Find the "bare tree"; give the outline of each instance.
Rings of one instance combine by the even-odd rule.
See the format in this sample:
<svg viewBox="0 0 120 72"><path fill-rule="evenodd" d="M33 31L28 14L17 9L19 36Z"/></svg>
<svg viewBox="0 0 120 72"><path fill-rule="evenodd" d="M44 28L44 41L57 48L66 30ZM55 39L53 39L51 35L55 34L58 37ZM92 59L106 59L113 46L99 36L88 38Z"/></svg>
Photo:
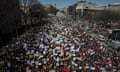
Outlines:
<svg viewBox="0 0 120 72"><path fill-rule="evenodd" d="M36 4L31 7L32 11L31 12L34 19L35 20L39 23L42 19L43 18L45 18L47 14L47 11L46 13L42 4Z"/></svg>
<svg viewBox="0 0 120 72"><path fill-rule="evenodd" d="M25 32L26 30L26 25L30 24L29 25L31 26L33 18L32 20L32 7L35 5L37 5L41 3L37 0L20 0L20 1L22 8L22 15L23 19L22 19L25 24L24 23L25 27Z"/></svg>

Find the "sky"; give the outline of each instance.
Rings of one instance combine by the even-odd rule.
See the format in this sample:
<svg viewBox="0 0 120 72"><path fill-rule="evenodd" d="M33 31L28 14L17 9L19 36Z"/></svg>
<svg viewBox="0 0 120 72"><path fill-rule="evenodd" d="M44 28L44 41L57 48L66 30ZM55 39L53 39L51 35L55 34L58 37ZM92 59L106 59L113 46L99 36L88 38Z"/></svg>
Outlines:
<svg viewBox="0 0 120 72"><path fill-rule="evenodd" d="M66 7L75 3L81 0L38 0L43 4L50 4L55 5L55 3L57 8L61 8ZM95 3L99 5L103 5L115 3L120 2L120 0L86 0L87 2L91 2Z"/></svg>

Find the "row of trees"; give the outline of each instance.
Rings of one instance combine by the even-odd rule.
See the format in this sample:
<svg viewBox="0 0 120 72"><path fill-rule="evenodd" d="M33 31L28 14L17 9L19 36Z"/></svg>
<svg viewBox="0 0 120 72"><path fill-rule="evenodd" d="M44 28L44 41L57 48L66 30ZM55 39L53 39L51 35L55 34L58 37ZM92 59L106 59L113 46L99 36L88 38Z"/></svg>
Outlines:
<svg viewBox="0 0 120 72"><path fill-rule="evenodd" d="M15 30L21 27L20 11L19 7L20 9L19 4L19 0L3 0L1 1L0 2L0 46L3 46L5 42L6 44L10 39L11 37L12 39L11 35L12 37L15 33L12 32L17 31Z"/></svg>
<svg viewBox="0 0 120 72"><path fill-rule="evenodd" d="M22 20L24 23L25 24L30 24L31 22L31 25L34 21L34 23L38 23L43 19L41 18L45 18L47 14L47 12L45 12L43 5L37 0L21 0L20 4L21 3Z"/></svg>
<svg viewBox="0 0 120 72"><path fill-rule="evenodd" d="M112 26L114 26L115 23L119 23L120 21L120 12L116 11L108 10L104 10L100 11L90 12L86 14L85 14L84 18L89 20L99 22L103 22L101 23L105 26L109 26L107 25Z"/></svg>
<svg viewBox="0 0 120 72"><path fill-rule="evenodd" d="M43 19L47 18L48 13L50 13L57 14L55 13L59 10L56 8L56 4L55 7L53 5L49 5L49 8L44 6L45 5L43 5L37 0L20 0L20 6L22 14L21 17L22 15L22 22L24 25L36 23L40 23L42 20Z"/></svg>
<svg viewBox="0 0 120 72"><path fill-rule="evenodd" d="M34 26L31 26L35 23L36 24L41 24L40 21L41 23L42 19L47 17L47 12L44 10L44 6L38 1L40 0L4 0L0 2L0 46L2 46L7 43L9 43L9 42L12 38L13 37L17 36L17 37L22 33L27 30L32 28Z"/></svg>

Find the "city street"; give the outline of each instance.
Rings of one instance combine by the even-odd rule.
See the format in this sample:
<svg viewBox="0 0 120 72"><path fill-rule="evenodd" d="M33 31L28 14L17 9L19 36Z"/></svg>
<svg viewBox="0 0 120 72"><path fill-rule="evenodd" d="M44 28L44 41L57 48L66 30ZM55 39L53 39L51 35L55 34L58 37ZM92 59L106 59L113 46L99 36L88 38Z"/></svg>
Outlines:
<svg viewBox="0 0 120 72"><path fill-rule="evenodd" d="M50 23L45 24L41 27L36 27L32 30L20 36L11 43L7 45L4 47L3 48L0 59L0 68L1 68L3 72L119 72L120 70L120 57L116 54L119 53L115 50L107 46L106 43L107 37L105 36L109 33L106 30L102 29L97 26L93 24L92 25L94 26L89 26L89 22L88 24L82 24L85 22L79 22L72 20L69 16L61 17L53 16L49 18ZM105 37L105 39L103 39L99 37L100 35ZM82 26L85 25L87 26Z"/></svg>
<svg viewBox="0 0 120 72"><path fill-rule="evenodd" d="M0 72L120 72L120 0L2 0L0 3Z"/></svg>

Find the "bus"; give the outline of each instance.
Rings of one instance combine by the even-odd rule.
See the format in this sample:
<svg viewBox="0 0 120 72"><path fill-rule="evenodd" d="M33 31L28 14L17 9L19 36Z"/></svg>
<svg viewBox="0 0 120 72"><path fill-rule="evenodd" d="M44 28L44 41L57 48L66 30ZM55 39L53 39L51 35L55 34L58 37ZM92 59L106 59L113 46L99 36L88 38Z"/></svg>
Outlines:
<svg viewBox="0 0 120 72"><path fill-rule="evenodd" d="M117 49L120 53L120 29L116 29L112 30L112 32L109 36L108 46L110 46L115 49Z"/></svg>

